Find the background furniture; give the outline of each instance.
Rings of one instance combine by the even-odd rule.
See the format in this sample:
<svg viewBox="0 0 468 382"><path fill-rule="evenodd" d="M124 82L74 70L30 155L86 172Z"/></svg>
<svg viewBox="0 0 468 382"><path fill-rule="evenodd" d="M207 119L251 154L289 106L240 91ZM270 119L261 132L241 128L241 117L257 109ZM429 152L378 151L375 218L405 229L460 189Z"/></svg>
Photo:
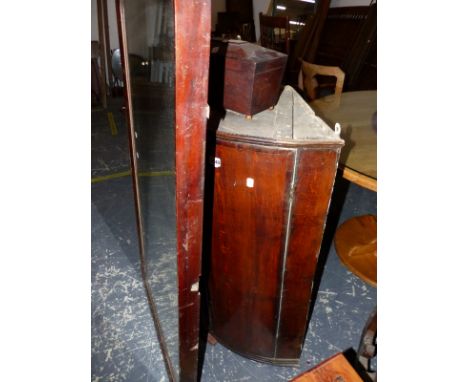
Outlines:
<svg viewBox="0 0 468 382"><path fill-rule="evenodd" d="M237 40L231 40L214 53L220 55L218 65L223 66L213 70L224 73L218 81L210 85L219 87L224 90L216 92L222 95L224 108L238 112L249 118L253 115L269 108L273 108L279 98L281 83L286 66L287 58L285 54L250 43Z"/></svg>
<svg viewBox="0 0 468 382"><path fill-rule="evenodd" d="M252 0L226 0L226 11L229 13L233 13L237 14L237 20L239 24L240 30L240 34L243 40L251 42L256 42L255 26L253 18L253 7ZM218 18L218 22L221 23L221 22Z"/></svg>
<svg viewBox="0 0 468 382"><path fill-rule="evenodd" d="M376 118L377 104L377 91L358 91L354 92L343 92L340 97L328 96L314 100L310 104L313 110L331 126L334 126L337 122L341 124L342 134L346 143L342 151L340 158L340 166L343 170L343 177L361 186L374 191L377 191L377 122Z"/></svg>
<svg viewBox="0 0 468 382"><path fill-rule="evenodd" d="M377 102L377 91L372 91L343 92L337 100L334 96L329 96L315 100L310 105L318 115L331 125L341 123L342 134L346 142L340 158L340 167L343 171L343 178L373 191L377 191L377 122L376 118ZM339 258L352 272L374 287L377 283L377 220L375 216L368 215L350 219L340 226L335 235L335 246Z"/></svg>
<svg viewBox="0 0 468 382"><path fill-rule="evenodd" d="M335 236L335 246L337 254L344 265L352 272L373 287L377 287L377 218L373 215L365 215L352 218L343 223L337 230Z"/></svg>
<svg viewBox="0 0 468 382"><path fill-rule="evenodd" d="M218 12L217 17L217 22L214 34L215 37L220 37L226 39L240 39L246 41L255 41L255 27L253 23L253 20L248 22L242 22L241 15L237 12Z"/></svg>
<svg viewBox="0 0 468 382"><path fill-rule="evenodd" d="M309 62L316 62L315 58L318 45L320 41L322 30L324 26L330 4L330 0L322 0L319 1L315 11L307 20L306 24L302 30L297 42L295 46L289 61L288 70L289 78L292 84L297 80L297 76L301 65L300 59L303 59Z"/></svg>
<svg viewBox="0 0 468 382"><path fill-rule="evenodd" d="M101 49L100 45L98 41L91 41L91 96L92 106L102 105L101 106L105 107L106 103L106 87L105 80L102 76L102 68L99 64L99 59L101 55Z"/></svg>
<svg viewBox="0 0 468 382"><path fill-rule="evenodd" d="M367 375L372 381L377 382L377 371L371 367L371 362L377 355L377 309L375 308L370 314L362 332L360 343L357 353L357 361L361 364L365 371Z"/></svg>
<svg viewBox="0 0 468 382"><path fill-rule="evenodd" d="M260 33L260 44L264 47L282 52L288 54L289 54L290 34L289 18L280 16L267 16L261 12L259 13Z"/></svg>
<svg viewBox="0 0 468 382"><path fill-rule="evenodd" d="M360 186L377 192L377 91L356 91L342 93L340 97L328 96L312 101L310 105L318 115L330 124L340 123L345 143L340 159L339 167L343 170L342 177ZM364 215L351 218L343 223L336 231L334 241L337 254L343 264L354 274L373 287L377 287L377 218L373 215ZM372 380L376 381L376 373L370 369L370 360L376 356L377 312L375 308L364 327L357 355L357 359L362 365Z"/></svg>
<svg viewBox="0 0 468 382"><path fill-rule="evenodd" d="M107 96L110 94L108 84L112 81L111 60L111 55L109 34L109 30L107 8L107 0L97 0L97 12L99 36L99 52L101 76L102 80L101 95L100 97L102 106L107 109Z"/></svg>
<svg viewBox="0 0 468 382"><path fill-rule="evenodd" d="M312 64L302 60L301 71L300 69L298 80L298 87L305 92L307 96L311 101L321 96L318 82L316 76L320 75L325 76L332 76L336 78L336 82L333 84L334 90L334 97L340 99L346 74L338 67L332 67ZM330 85L321 85L322 88Z"/></svg>
<svg viewBox="0 0 468 382"><path fill-rule="evenodd" d="M301 56L306 60L320 65L339 66L347 75L344 91L367 90L377 89L377 3L370 6L361 6L329 8L327 14L316 50L316 54L311 58L305 55Z"/></svg>
<svg viewBox="0 0 468 382"><path fill-rule="evenodd" d="M342 353L339 353L332 357L331 357L318 365L309 371L298 376L291 380L291 382L363 382L363 381L347 360Z"/></svg>
<svg viewBox="0 0 468 382"><path fill-rule="evenodd" d="M295 39L306 23L308 18L315 13L316 7L316 2L309 2L298 0L271 0L269 9L266 14L274 16L287 16L292 23L290 23L291 38Z"/></svg>
<svg viewBox="0 0 468 382"><path fill-rule="evenodd" d="M237 36L241 35L241 25L239 21L239 14L236 12L217 12L217 23L215 28L214 36L230 39L234 39L238 37Z"/></svg>
<svg viewBox="0 0 468 382"><path fill-rule="evenodd" d="M364 90L377 88L377 2L370 5L365 20L362 25L357 36L352 45L347 56L342 65L343 70L347 73L346 90Z"/></svg>
<svg viewBox="0 0 468 382"><path fill-rule="evenodd" d="M247 122L241 115L228 111L217 132L212 232L211 265L209 277L209 291L211 332L218 341L230 349L252 359L276 364L295 365L299 360L306 331L312 286L339 155L343 142L336 133L314 115L309 106L293 88L286 86L274 110L263 111Z"/></svg>

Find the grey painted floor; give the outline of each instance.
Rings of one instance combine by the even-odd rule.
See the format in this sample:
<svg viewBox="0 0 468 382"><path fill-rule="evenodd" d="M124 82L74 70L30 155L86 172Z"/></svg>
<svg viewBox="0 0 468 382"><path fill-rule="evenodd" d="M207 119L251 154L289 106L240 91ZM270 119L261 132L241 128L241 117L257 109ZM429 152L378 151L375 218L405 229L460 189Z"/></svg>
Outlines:
<svg viewBox="0 0 468 382"><path fill-rule="evenodd" d="M168 381L141 277L131 180L125 173L114 179L106 179L107 175L129 171L129 161L127 139L123 116L119 111L120 101L114 99L111 107L118 132L112 136L105 111L92 112L92 172L92 239L92 381ZM370 313L376 304L376 289L369 286L348 271L342 266L331 244L328 253L323 253L326 262L309 327L299 367L295 368L270 366L246 359L226 349L222 345L206 346L201 381L280 381L287 380L336 353L350 348L357 349L362 329ZM176 272L174 255L173 224L170 215L165 216L160 235L167 239L147 244L156 250L159 257L150 259L149 275L169 349L175 361L177 350L177 322L174 314L177 303L175 277ZM351 184L338 220L342 222L351 217L369 213L376 214L376 194ZM173 205L173 176L145 178L145 190L158 193L163 210ZM163 273L155 272L159 268L165 268ZM149 221L154 221L155 216L148 216Z"/></svg>
<svg viewBox="0 0 468 382"><path fill-rule="evenodd" d="M131 182L128 176L123 178L92 184L92 381L164 381L165 370L161 352L155 337L154 328L141 276L133 207Z"/></svg>

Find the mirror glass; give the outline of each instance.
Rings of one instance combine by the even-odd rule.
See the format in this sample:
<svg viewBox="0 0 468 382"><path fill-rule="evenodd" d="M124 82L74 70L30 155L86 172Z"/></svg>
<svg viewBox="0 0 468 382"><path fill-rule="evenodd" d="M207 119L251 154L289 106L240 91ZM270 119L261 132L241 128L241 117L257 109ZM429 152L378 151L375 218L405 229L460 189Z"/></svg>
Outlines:
<svg viewBox="0 0 468 382"><path fill-rule="evenodd" d="M143 240L143 262L146 274L146 283L156 325L161 330L159 338L162 352L169 355L169 371L174 373L173 377L177 380L179 372L178 342L177 259L175 193L175 110L174 5L172 0L123 0L124 28L122 28L127 43L126 60L129 64L130 79L128 84L131 98L131 109L129 113L133 126L137 156L136 165L138 179L141 225L141 232Z"/></svg>
<svg viewBox="0 0 468 382"><path fill-rule="evenodd" d="M308 19L311 15L315 13L316 7L316 0L274 0L272 6L272 16L287 16L289 19L291 39L298 38L298 35L305 25Z"/></svg>

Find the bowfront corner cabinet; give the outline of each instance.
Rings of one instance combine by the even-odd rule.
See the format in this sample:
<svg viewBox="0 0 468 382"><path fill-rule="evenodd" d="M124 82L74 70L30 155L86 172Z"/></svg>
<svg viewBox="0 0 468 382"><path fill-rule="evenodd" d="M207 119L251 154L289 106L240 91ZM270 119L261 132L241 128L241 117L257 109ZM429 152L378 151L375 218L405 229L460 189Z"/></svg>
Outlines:
<svg viewBox="0 0 468 382"><path fill-rule="evenodd" d="M263 111L248 122L241 114L229 111L221 122L216 135L216 147L212 234L209 281L210 331L217 340L230 349L251 359L281 365L298 365L305 336L313 281L340 152L345 141L320 119L293 88L286 85L274 110Z"/></svg>

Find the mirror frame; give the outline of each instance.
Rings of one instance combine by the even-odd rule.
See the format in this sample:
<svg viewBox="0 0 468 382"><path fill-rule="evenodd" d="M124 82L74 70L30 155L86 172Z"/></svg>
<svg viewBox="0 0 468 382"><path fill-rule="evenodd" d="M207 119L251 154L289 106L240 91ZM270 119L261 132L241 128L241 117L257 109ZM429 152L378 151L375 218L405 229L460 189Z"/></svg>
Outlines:
<svg viewBox="0 0 468 382"><path fill-rule="evenodd" d="M175 126L176 152L175 160L176 176L176 218L177 240L178 292L179 351L180 381L196 381L198 377L199 346L200 338L200 294L199 290L201 271L204 195L206 130L209 114L208 99L208 83L211 19L211 0L173 0L175 23ZM169 379L175 381L175 376L162 333L155 305L151 300L144 264L144 245L142 231L142 216L137 171L138 167L137 162L130 76L128 60L128 49L126 37L124 0L116 0L119 41L121 51L124 86L132 178L139 244L142 274L153 317L158 338L165 361Z"/></svg>

